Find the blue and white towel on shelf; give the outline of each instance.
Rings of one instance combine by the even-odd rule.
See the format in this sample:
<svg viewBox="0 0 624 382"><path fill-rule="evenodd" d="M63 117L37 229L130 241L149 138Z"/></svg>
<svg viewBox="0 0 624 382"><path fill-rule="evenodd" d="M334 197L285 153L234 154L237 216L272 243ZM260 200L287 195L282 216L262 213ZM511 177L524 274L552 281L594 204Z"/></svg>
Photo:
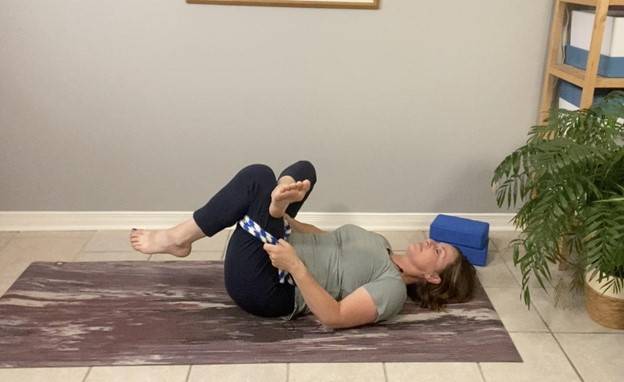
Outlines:
<svg viewBox="0 0 624 382"><path fill-rule="evenodd" d="M245 230L263 242L275 245L278 243L278 239L265 230L258 224L254 221L246 214L243 219L239 221L239 225ZM295 285L291 275L286 272L282 270L278 270L279 282L283 284L287 280L290 285ZM291 232L291 227L284 218L285 232L284 240L287 240Z"/></svg>

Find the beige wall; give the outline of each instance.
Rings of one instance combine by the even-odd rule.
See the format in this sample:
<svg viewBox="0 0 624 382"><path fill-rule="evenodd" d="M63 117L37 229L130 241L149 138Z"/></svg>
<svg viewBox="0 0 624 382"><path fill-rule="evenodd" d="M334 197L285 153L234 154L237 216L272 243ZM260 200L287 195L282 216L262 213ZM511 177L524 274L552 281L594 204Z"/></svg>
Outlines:
<svg viewBox="0 0 624 382"><path fill-rule="evenodd" d="M316 164L319 181L303 212L499 212L490 185L493 170L506 154L526 141L528 129L536 120L552 4L549 0L418 1L414 0L383 0L379 11L355 10L189 5L182 0L37 0L1 0L0 13L0 210L123 211L190 211L204 204L238 169L249 163L267 163L278 172L291 161L305 158Z"/></svg>

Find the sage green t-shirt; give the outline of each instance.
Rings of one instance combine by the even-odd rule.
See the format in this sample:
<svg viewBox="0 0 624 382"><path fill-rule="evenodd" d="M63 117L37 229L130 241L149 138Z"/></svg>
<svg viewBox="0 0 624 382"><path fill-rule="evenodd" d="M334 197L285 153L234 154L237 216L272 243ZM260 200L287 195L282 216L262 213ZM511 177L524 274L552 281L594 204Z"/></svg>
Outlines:
<svg viewBox="0 0 624 382"><path fill-rule="evenodd" d="M348 224L340 227L333 232L321 233L307 233L293 232L288 241L296 250L298 255L318 283L333 297L339 301L360 287L364 287L371 296L376 306L378 315L375 322L386 320L398 314L402 309L407 297L406 288L399 271L395 267L390 258L388 250L392 247L382 235L364 229L356 225ZM299 289L295 286L295 306L293 312L286 319L291 320L300 315L310 312Z"/></svg>

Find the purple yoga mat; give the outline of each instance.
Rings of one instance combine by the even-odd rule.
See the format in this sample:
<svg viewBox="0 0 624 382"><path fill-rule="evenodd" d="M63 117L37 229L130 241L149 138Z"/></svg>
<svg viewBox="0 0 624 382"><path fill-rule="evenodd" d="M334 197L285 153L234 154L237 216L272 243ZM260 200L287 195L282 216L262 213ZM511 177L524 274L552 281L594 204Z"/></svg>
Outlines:
<svg viewBox="0 0 624 382"><path fill-rule="evenodd" d="M31 264L0 300L0 367L88 366L94 365L284 363L327 362L518 362L522 361L508 334L480 284L472 302L450 305L447 312L435 313L418 307L410 301L399 316L388 322L351 329L332 330L323 326L311 315L288 321L255 317L239 309L225 291L223 284L223 262L213 261L136 262L79 262L57 263L39 262Z"/></svg>

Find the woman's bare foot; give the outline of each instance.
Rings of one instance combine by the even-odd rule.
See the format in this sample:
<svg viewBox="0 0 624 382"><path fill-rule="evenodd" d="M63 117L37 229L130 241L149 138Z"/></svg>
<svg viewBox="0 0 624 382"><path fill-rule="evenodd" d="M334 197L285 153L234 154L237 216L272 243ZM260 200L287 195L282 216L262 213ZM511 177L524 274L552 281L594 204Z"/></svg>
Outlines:
<svg viewBox="0 0 624 382"><path fill-rule="evenodd" d="M298 181L294 183L286 184L278 184L272 192L271 197L272 200L269 208L269 212L272 217L277 218L283 217L287 208L290 203L303 200L311 186L311 182L307 179L302 181Z"/></svg>
<svg viewBox="0 0 624 382"><path fill-rule="evenodd" d="M137 230L132 230L130 236L130 240L132 247L136 250L145 254L165 253L180 257L187 257L191 251L191 244L177 244L173 236L169 230L147 230L139 229Z"/></svg>

